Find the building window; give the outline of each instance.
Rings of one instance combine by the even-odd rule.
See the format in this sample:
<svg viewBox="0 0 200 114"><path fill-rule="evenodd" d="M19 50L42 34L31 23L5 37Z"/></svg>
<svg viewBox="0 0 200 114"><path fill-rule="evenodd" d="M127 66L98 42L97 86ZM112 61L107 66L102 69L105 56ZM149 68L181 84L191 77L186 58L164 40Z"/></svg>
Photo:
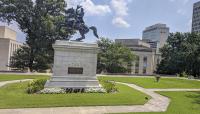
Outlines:
<svg viewBox="0 0 200 114"><path fill-rule="evenodd" d="M143 60L143 74L146 74L147 70L147 57L144 57Z"/></svg>
<svg viewBox="0 0 200 114"><path fill-rule="evenodd" d="M139 72L139 63L140 59L139 56L136 56L135 69L135 74L138 74Z"/></svg>

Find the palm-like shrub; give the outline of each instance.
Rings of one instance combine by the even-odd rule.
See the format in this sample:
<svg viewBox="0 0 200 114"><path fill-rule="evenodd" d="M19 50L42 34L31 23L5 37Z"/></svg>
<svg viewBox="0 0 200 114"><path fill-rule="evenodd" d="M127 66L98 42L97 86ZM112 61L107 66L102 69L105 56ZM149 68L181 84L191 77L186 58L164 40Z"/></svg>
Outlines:
<svg viewBox="0 0 200 114"><path fill-rule="evenodd" d="M43 89L44 89L44 86L46 82L46 79L37 79L39 80L34 80L32 81L28 84L27 93L31 94L34 93L38 92Z"/></svg>
<svg viewBox="0 0 200 114"><path fill-rule="evenodd" d="M117 88L115 82L109 81L105 80L107 81L102 81L103 88L105 89L107 93L112 93L117 91Z"/></svg>

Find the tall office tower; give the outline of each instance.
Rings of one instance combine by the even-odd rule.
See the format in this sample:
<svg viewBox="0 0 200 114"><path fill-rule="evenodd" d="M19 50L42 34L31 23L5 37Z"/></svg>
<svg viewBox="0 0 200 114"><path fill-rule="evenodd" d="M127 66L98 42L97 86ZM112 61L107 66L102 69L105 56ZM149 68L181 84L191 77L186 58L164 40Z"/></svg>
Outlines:
<svg viewBox="0 0 200 114"><path fill-rule="evenodd" d="M16 40L16 35L17 35L16 31L13 30L5 26L0 26L0 71L5 71L12 70L9 68L9 64L11 60L11 57L15 51L23 45L23 44L17 41Z"/></svg>
<svg viewBox="0 0 200 114"><path fill-rule="evenodd" d="M154 48L158 50L156 51L159 52L159 49L164 46L169 35L169 27L166 26L166 24L162 24L158 23L158 24L153 25L145 28L145 30L143 32L142 40L145 42L149 43L153 49Z"/></svg>
<svg viewBox="0 0 200 114"><path fill-rule="evenodd" d="M193 11L192 24L192 32L200 32L200 1L195 3L194 3L193 7Z"/></svg>

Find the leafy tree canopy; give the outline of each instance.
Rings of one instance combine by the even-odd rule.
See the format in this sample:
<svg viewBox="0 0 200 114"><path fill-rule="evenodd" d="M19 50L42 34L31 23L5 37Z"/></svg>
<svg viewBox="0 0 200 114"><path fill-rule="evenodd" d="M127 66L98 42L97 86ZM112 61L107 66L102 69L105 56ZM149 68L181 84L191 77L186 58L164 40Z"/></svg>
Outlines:
<svg viewBox="0 0 200 114"><path fill-rule="evenodd" d="M197 76L195 77L200 76L200 34L194 33L171 33L167 41L167 44L160 50L161 52L162 58L163 58L161 62L158 66L158 73L173 74L185 72L190 75Z"/></svg>
<svg viewBox="0 0 200 114"><path fill-rule="evenodd" d="M98 46L100 47L100 52L98 54L98 63L97 67L99 74L100 72L117 73L123 73L130 72L130 67L132 66L132 62L133 62L135 56L134 55L132 51L128 48L120 44L114 42L110 40L105 38L101 38L98 42Z"/></svg>
<svg viewBox="0 0 200 114"><path fill-rule="evenodd" d="M12 59L13 61L10 67L22 67L18 66L18 62L22 62L19 57L25 55L24 64L23 62L24 67L29 67L31 71L36 70L36 71L40 70L44 70L48 68L53 62L53 51L52 44L57 40L63 40L61 39L69 40L73 34L75 34L77 31L73 25L84 25L84 21L83 18L84 14L83 9L78 5L76 9L72 8L68 9L65 0L37 0L34 2L31 0L0 0L0 21L5 22L9 24L13 21L17 23L19 27L26 35L26 46L22 47L22 50L18 50L18 51Z"/></svg>

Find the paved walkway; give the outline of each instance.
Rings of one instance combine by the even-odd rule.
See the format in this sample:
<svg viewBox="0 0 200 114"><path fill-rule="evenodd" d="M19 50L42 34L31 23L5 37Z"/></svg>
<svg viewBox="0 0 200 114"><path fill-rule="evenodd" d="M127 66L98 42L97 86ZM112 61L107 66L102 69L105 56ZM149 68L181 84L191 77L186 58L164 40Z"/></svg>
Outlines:
<svg viewBox="0 0 200 114"><path fill-rule="evenodd" d="M4 81L0 82L0 87L1 87L7 84L14 83L22 82L27 81L31 81L33 79L24 79L22 80L16 80L8 81ZM1 114L1 113L0 112L0 114Z"/></svg>
<svg viewBox="0 0 200 114"><path fill-rule="evenodd" d="M176 89L147 89L150 91L200 91L200 89L178 89L174 88Z"/></svg>
<svg viewBox="0 0 200 114"><path fill-rule="evenodd" d="M7 74L20 75L48 75L49 76L53 74L51 73L44 73L30 72L25 73L15 72L0 72L0 74Z"/></svg>

